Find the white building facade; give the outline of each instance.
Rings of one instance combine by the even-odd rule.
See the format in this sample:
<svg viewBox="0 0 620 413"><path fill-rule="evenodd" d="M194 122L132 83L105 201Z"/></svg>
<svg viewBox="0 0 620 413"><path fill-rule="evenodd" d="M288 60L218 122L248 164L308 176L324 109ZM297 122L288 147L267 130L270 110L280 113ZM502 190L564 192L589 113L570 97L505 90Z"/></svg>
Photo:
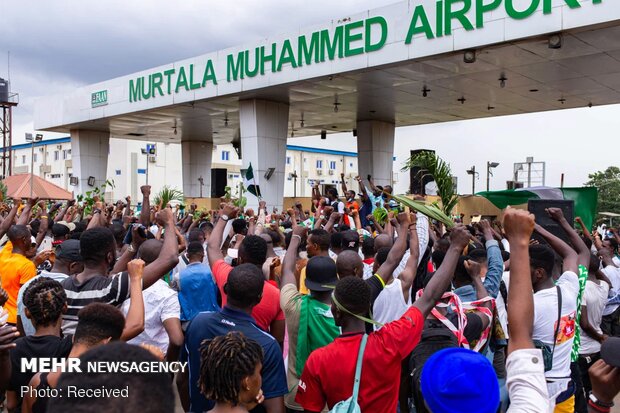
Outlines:
<svg viewBox="0 0 620 413"><path fill-rule="evenodd" d="M172 143L150 143L146 141L140 141L120 139L110 139L107 173L107 179L114 182L114 188L106 188L106 200L122 199L129 194L134 199L140 199L140 186L147 184L152 185L152 192L156 193L165 185L179 189L183 189L181 145ZM317 181L323 190L329 187L335 187L341 192L341 173L345 174L345 183L354 190L358 189L354 179L358 173L358 158L355 152L342 151L301 146L287 145L284 190L284 197L310 197L312 187ZM70 191L75 190L70 181L73 174L71 146L71 137L40 141L34 144L34 152L31 144L13 145L12 152L14 174L31 173L31 159L36 175ZM227 170L227 185L235 189L243 180L241 168L243 163L232 144L213 146L212 161L212 168L222 168ZM155 145L155 155L142 154L148 145ZM266 179L262 176L257 176L259 184ZM203 196L207 199L211 194L204 191ZM393 174L393 178L397 178L398 174Z"/></svg>

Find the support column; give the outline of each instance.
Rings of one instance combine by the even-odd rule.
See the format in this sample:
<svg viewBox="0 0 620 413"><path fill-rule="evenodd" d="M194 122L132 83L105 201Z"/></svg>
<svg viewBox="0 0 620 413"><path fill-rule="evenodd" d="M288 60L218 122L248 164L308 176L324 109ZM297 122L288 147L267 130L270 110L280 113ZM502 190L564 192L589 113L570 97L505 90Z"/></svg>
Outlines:
<svg viewBox="0 0 620 413"><path fill-rule="evenodd" d="M260 188L262 198L267 204L268 211L275 207L281 212L283 209L283 200L285 176L286 148L289 104L253 99L251 100L240 101L239 108L241 143L242 166L246 170L251 163L256 182ZM257 210L259 199L247 192L248 206ZM271 168L276 168L268 180L263 176Z"/></svg>
<svg viewBox="0 0 620 413"><path fill-rule="evenodd" d="M204 184L202 187L202 198L209 198L211 195L211 172L213 145L211 142L201 141L182 141L182 167L183 189L184 196L188 198L200 198L200 186L199 178L202 177Z"/></svg>
<svg viewBox="0 0 620 413"><path fill-rule="evenodd" d="M78 177L78 184L74 190L76 195L83 194L88 191L103 184L107 178L107 166L109 154L109 132L105 132L84 130L71 130L72 170L72 176ZM95 181L93 186L88 185L88 181L90 177L94 177Z"/></svg>
<svg viewBox="0 0 620 413"><path fill-rule="evenodd" d="M373 120L366 121L357 121L357 128L358 156L358 170L359 176L366 180L367 175L371 175L375 184L383 186L388 185L393 185L392 178L394 146L394 137L395 125L389 122Z"/></svg>

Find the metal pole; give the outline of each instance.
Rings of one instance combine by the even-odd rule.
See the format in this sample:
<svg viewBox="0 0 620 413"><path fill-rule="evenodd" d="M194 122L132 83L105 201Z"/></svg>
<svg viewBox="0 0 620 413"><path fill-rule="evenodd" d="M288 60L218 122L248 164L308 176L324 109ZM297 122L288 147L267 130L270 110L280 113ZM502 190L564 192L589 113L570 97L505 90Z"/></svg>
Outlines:
<svg viewBox="0 0 620 413"><path fill-rule="evenodd" d="M491 162L487 161L487 178L486 191L489 192L490 188L490 163Z"/></svg>
<svg viewBox="0 0 620 413"><path fill-rule="evenodd" d="M531 167L532 163L531 162L527 162L528 166L528 173L527 175L528 187L531 187Z"/></svg>
<svg viewBox="0 0 620 413"><path fill-rule="evenodd" d="M34 165L33 157L34 153L34 142L35 140L34 135L31 144L31 165L30 184L30 199L34 198L33 197L33 185Z"/></svg>
<svg viewBox="0 0 620 413"><path fill-rule="evenodd" d="M297 198L297 174L295 169L293 173L294 187L294 198Z"/></svg>
<svg viewBox="0 0 620 413"><path fill-rule="evenodd" d="M475 185L476 173L475 166L476 165L472 166L472 195L475 195Z"/></svg>
<svg viewBox="0 0 620 413"><path fill-rule="evenodd" d="M147 151L146 158L146 185L150 184L149 183L149 155Z"/></svg>

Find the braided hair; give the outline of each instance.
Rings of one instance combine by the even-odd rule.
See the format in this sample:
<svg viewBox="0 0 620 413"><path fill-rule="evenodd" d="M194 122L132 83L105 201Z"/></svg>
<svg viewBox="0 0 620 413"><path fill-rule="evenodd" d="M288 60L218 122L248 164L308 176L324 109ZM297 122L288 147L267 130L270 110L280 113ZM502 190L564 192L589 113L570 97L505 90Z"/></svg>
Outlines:
<svg viewBox="0 0 620 413"><path fill-rule="evenodd" d="M33 324L37 327L43 327L51 325L57 321L61 316L67 301L65 290L59 282L47 277L39 277L32 281L24 292L23 301L31 316L30 318Z"/></svg>
<svg viewBox="0 0 620 413"><path fill-rule="evenodd" d="M219 336L210 340L204 340L201 346L201 361L199 385L202 392L206 398L220 402L230 403L234 406L238 404L241 381L245 378L253 375L256 367L263 359L263 351L261 346L255 341L246 337L240 332L230 332L223 336Z"/></svg>

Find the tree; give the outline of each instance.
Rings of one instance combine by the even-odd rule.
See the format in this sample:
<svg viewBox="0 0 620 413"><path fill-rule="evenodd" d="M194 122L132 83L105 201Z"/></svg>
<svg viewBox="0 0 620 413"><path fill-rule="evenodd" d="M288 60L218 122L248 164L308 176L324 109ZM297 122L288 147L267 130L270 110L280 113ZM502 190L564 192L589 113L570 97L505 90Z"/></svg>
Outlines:
<svg viewBox="0 0 620 413"><path fill-rule="evenodd" d="M437 193L441 200L442 210L447 216L451 215L453 209L458 202L458 194L455 193L453 179L451 169L449 165L433 152L427 151L423 151L413 156L406 161L402 170L405 171L415 167L421 168L421 171L432 176L437 186Z"/></svg>
<svg viewBox="0 0 620 413"><path fill-rule="evenodd" d="M607 212L620 213L620 168L614 166L610 166L604 171L599 171L589 175L589 181L584 184L584 186L595 187L598 189L598 199L597 216L599 212Z"/></svg>

